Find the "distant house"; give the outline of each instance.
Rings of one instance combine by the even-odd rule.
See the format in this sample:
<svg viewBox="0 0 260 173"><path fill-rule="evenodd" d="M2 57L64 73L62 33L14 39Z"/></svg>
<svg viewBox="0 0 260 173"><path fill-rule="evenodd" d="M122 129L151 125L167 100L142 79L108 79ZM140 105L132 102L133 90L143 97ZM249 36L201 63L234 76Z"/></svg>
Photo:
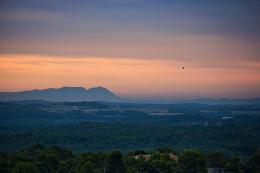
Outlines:
<svg viewBox="0 0 260 173"><path fill-rule="evenodd" d="M151 159L151 155L145 154L139 154L133 157L136 159L143 158L144 158L145 161L149 161ZM168 154L171 160L177 161L178 160L178 156L177 156L174 154L172 153L170 153Z"/></svg>
<svg viewBox="0 0 260 173"><path fill-rule="evenodd" d="M172 153L169 153L169 156L171 160L178 161L178 156Z"/></svg>
<svg viewBox="0 0 260 173"><path fill-rule="evenodd" d="M208 168L207 171L208 169L208 173L225 173L225 172L224 168Z"/></svg>
<svg viewBox="0 0 260 173"><path fill-rule="evenodd" d="M144 158L145 162L146 161L150 160L151 156L152 155L144 154L140 154L138 155L137 155L134 157L135 159Z"/></svg>

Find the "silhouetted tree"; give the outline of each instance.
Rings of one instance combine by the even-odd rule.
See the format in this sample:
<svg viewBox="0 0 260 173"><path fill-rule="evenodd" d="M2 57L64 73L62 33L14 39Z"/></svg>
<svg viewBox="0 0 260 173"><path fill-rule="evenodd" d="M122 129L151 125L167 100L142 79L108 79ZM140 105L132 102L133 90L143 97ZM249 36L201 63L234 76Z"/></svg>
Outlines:
<svg viewBox="0 0 260 173"><path fill-rule="evenodd" d="M0 172L3 173L9 173L11 171L11 167L10 158L7 154L1 153L0 154Z"/></svg>
<svg viewBox="0 0 260 173"><path fill-rule="evenodd" d="M205 160L203 156L199 151L191 150L187 150L180 156L178 161L180 168L181 172L184 173L207 173L206 166Z"/></svg>
<svg viewBox="0 0 260 173"><path fill-rule="evenodd" d="M82 164L76 172L77 173L95 173L96 172L94 166L91 162L86 162Z"/></svg>
<svg viewBox="0 0 260 173"><path fill-rule="evenodd" d="M42 172L50 173L51 172L56 172L59 166L60 161L59 160L57 156L53 153L51 153L45 152L47 153L42 153L38 158L41 171Z"/></svg>
<svg viewBox="0 0 260 173"><path fill-rule="evenodd" d="M35 164L34 163L26 162L17 162L12 172L13 173L38 173L39 171Z"/></svg>
<svg viewBox="0 0 260 173"><path fill-rule="evenodd" d="M107 173L124 173L125 171L125 166L122 160L123 155L122 154L120 151L115 150L111 152L108 157L107 162Z"/></svg>
<svg viewBox="0 0 260 173"><path fill-rule="evenodd" d="M223 154L219 152L212 152L214 153L209 153L208 155L207 164L208 162L208 167L217 168L224 168L225 164L225 160Z"/></svg>
<svg viewBox="0 0 260 173"><path fill-rule="evenodd" d="M257 152L252 156L251 157L247 162L247 163L246 167L247 171L248 172L252 173L250 172L260 173L260 151Z"/></svg>
<svg viewBox="0 0 260 173"><path fill-rule="evenodd" d="M240 171L240 165L241 167L240 163L240 159L237 155L236 157L234 157L228 160L225 166L225 169L227 173L239 173Z"/></svg>

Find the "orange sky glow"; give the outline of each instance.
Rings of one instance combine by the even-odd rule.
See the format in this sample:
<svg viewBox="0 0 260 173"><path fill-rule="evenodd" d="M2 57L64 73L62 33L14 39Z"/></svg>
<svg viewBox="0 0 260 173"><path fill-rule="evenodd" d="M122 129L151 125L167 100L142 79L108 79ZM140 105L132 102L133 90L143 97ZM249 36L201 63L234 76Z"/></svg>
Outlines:
<svg viewBox="0 0 260 173"><path fill-rule="evenodd" d="M0 57L0 91L14 91L36 89L42 89L51 87L72 86L82 86L87 88L99 85L109 88L118 95L126 97L206 97L217 97L221 96L238 97L253 97L260 87L260 64L239 62L235 64L236 68L223 67L219 68L205 67L198 64L184 62L175 60L165 59L140 59L118 58L92 57L73 57L55 56L3 54ZM186 66L183 71L182 66Z"/></svg>
<svg viewBox="0 0 260 173"><path fill-rule="evenodd" d="M195 4L193 0L184 1L180 0L165 1L151 0L88 0L71 1L35 0L5 0L0 7L0 92L52 88L57 88L65 86L81 86L86 88L102 86L112 91L122 97L144 100L162 100L211 97L226 97L237 98L260 97L260 19L259 1L255 0L249 1L240 0L232 1L221 0L215 1L201 1Z"/></svg>

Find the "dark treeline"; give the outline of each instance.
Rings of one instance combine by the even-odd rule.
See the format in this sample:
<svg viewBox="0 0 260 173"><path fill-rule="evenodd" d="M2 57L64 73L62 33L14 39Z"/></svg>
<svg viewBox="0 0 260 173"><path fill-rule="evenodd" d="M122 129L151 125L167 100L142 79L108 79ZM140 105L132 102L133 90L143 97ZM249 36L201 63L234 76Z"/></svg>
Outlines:
<svg viewBox="0 0 260 173"><path fill-rule="evenodd" d="M229 173L237 173L241 172L248 173L258 173L260 170L260 152L257 152L246 159L242 159L238 156L226 156L220 152L214 152L203 155L200 151L194 150L186 150L178 154L174 151L167 147L149 151L135 151L124 154L117 150L112 150L108 152L83 152L79 154L73 154L70 150L56 146L45 146L38 144L26 149L20 150L18 153L8 154L0 153L0 172L3 173L206 173L208 169L224 170Z"/></svg>

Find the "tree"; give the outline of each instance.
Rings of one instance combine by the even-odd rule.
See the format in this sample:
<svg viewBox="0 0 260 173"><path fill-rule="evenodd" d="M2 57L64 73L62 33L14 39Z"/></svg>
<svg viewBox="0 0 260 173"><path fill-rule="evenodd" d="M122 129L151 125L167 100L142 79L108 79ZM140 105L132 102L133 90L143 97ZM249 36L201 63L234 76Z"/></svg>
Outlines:
<svg viewBox="0 0 260 173"><path fill-rule="evenodd" d="M142 160L141 162L141 159L138 165L138 172L141 173L139 172L146 173L159 173L158 169L149 162Z"/></svg>
<svg viewBox="0 0 260 173"><path fill-rule="evenodd" d="M9 173L11 169L10 157L6 154L2 153L0 153L0 172L5 173Z"/></svg>
<svg viewBox="0 0 260 173"><path fill-rule="evenodd" d="M124 173L125 171L125 166L122 160L123 155L122 154L120 151L115 150L111 152L108 157L107 162L107 173Z"/></svg>
<svg viewBox="0 0 260 173"><path fill-rule="evenodd" d="M83 162L83 166L82 164L77 171L77 173L95 173L96 172L94 166L91 162L85 162L84 164Z"/></svg>
<svg viewBox="0 0 260 173"><path fill-rule="evenodd" d="M231 173L238 173L240 170L240 158L238 157L234 157L232 158L226 163L225 168L226 172Z"/></svg>
<svg viewBox="0 0 260 173"><path fill-rule="evenodd" d="M167 146L165 147L164 147L156 149L156 151L159 151L161 153L172 153L176 154L176 152L169 147Z"/></svg>
<svg viewBox="0 0 260 173"><path fill-rule="evenodd" d="M73 155L71 151L61 147L54 145L53 145L49 148L49 152L54 153L60 160L64 160L69 159L73 157Z"/></svg>
<svg viewBox="0 0 260 173"><path fill-rule="evenodd" d="M172 173L176 172L176 168L173 161L158 160L154 160L150 162L152 166L158 169L159 171L160 169L160 172L168 173Z"/></svg>
<svg viewBox="0 0 260 173"><path fill-rule="evenodd" d="M225 162L225 160L223 154L219 152L212 152L214 153L209 153L208 156L208 161L207 159L208 163L208 167L215 168L224 168Z"/></svg>
<svg viewBox="0 0 260 173"><path fill-rule="evenodd" d="M251 172L260 173L260 153L259 151L255 153L248 161L247 166L248 172Z"/></svg>
<svg viewBox="0 0 260 173"><path fill-rule="evenodd" d="M38 159L40 167L41 167L41 171L44 172L56 172L59 166L60 162L58 158L54 153L50 153L46 152L47 153L41 153L43 154L39 155Z"/></svg>
<svg viewBox="0 0 260 173"><path fill-rule="evenodd" d="M35 164L30 162L20 162L22 161L18 162L17 163L12 172L13 173L38 173L39 171Z"/></svg>
<svg viewBox="0 0 260 173"><path fill-rule="evenodd" d="M179 161L178 161L180 169L182 173L205 173L207 172L206 168L206 164L203 156L199 151L191 150L187 150L179 157Z"/></svg>
<svg viewBox="0 0 260 173"><path fill-rule="evenodd" d="M56 173L66 173L70 172L75 169L75 166L76 164L74 160L71 160L67 161L61 161L57 170Z"/></svg>

